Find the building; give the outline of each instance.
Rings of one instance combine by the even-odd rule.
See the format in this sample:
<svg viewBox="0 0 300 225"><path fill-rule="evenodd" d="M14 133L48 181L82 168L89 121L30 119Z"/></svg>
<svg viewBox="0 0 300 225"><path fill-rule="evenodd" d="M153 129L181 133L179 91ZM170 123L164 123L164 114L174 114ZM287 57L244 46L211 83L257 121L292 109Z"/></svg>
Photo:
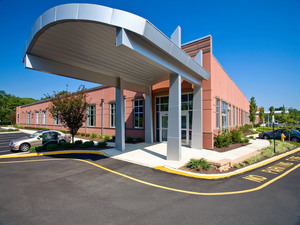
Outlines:
<svg viewBox="0 0 300 225"><path fill-rule="evenodd" d="M145 19L126 12L97 5L85 4L65 4L50 9L39 17L33 26L24 49L24 63L27 68L107 85L87 91L90 104L86 125L79 132L116 135L116 149L124 150L125 136L142 137L148 143L167 141L167 159L179 160L181 156L181 144L188 145L197 149L213 149L213 136L223 129L228 129L248 123L249 101L227 74L214 56L212 50L212 37L208 36L182 45L180 26L175 30L170 39ZM47 112L47 102L40 102L17 108L17 123L22 126L36 126L59 129L63 128L59 122L50 118Z"/></svg>

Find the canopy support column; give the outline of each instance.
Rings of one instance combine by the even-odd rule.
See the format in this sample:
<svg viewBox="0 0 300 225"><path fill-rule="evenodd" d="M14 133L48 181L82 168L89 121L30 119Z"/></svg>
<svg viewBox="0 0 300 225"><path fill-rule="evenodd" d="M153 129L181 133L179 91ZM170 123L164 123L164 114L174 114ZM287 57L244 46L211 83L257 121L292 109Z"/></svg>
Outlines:
<svg viewBox="0 0 300 225"><path fill-rule="evenodd" d="M117 82L116 93L116 118L115 137L115 144L116 144L115 148L120 151L124 151L125 149L125 130L124 111L124 106L123 87L123 82L121 78L118 78Z"/></svg>
<svg viewBox="0 0 300 225"><path fill-rule="evenodd" d="M193 100L193 108L192 127L192 140L191 147L197 149L203 149L203 125L202 106L202 84L200 85L194 85Z"/></svg>
<svg viewBox="0 0 300 225"><path fill-rule="evenodd" d="M177 160L177 161L181 160L181 76L177 74L170 74L170 80L169 97L168 120L168 128L167 151L167 160Z"/></svg>
<svg viewBox="0 0 300 225"><path fill-rule="evenodd" d="M145 130L145 142L148 143L153 143L153 125L152 108L152 92L151 87L147 88L149 89L148 93L145 94Z"/></svg>

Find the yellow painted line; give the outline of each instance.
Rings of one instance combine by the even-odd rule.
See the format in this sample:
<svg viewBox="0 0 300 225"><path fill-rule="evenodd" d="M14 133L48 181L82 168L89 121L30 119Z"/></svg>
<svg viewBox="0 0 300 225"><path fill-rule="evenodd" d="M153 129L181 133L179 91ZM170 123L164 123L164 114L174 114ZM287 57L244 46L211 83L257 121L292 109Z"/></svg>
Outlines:
<svg viewBox="0 0 300 225"><path fill-rule="evenodd" d="M46 161L61 160L67 160L63 158L61 159L43 159L29 160L12 161L0 162L0 164L6 164L15 163L30 162L42 161Z"/></svg>
<svg viewBox="0 0 300 225"><path fill-rule="evenodd" d="M230 174L210 175L206 175L206 176L202 174L193 174L182 171L169 168L162 166L153 167L151 168L156 169L165 172L180 175L185 176L202 179L219 179L226 178L240 174L266 165L283 158L287 156L295 153L299 151L300 151L300 147L296 149L289 152L284 153L273 158L265 160L266 161L261 162L256 165L249 166L245 168L235 172L231 172Z"/></svg>
<svg viewBox="0 0 300 225"><path fill-rule="evenodd" d="M194 195L212 196L229 195L240 194L252 192L260 190L264 188L295 170L300 167L300 164L298 164L289 170L267 182L255 188L237 191L229 192L220 192L212 193L198 192L190 191L179 189L168 187L152 183L135 178L118 172L99 165L95 163L80 159L71 159L65 158L65 160L72 160L79 161L87 163L104 170L123 177L134 181L143 184L161 189L177 192L182 193ZM43 160L25 160L22 162L37 161L46 161L42 159ZM15 163L18 163L23 161L15 161ZM53 160L63 160L61 159L50 159ZM0 162L1 163L7 163L5 162Z"/></svg>
<svg viewBox="0 0 300 225"><path fill-rule="evenodd" d="M58 151L52 152L34 153L29 153L17 155L8 155L0 156L0 159L5 158L20 158L25 157L42 156L56 155L65 154L71 154L75 153L80 154L95 154L99 155L106 156L104 153L95 151L83 150L72 150L68 151Z"/></svg>

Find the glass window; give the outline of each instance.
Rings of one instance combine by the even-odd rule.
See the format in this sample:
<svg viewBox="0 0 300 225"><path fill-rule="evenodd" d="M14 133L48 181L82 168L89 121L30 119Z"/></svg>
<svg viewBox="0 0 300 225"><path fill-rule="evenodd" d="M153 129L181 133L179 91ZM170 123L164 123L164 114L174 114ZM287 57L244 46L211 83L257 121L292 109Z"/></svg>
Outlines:
<svg viewBox="0 0 300 225"><path fill-rule="evenodd" d="M90 105L88 108L88 126L95 126L96 124L96 106L94 105Z"/></svg>
<svg viewBox="0 0 300 225"><path fill-rule="evenodd" d="M228 122L229 125L227 126L231 127L231 105L228 105L228 120L229 124Z"/></svg>
<svg viewBox="0 0 300 225"><path fill-rule="evenodd" d="M219 129L220 127L220 119L219 121L220 117L220 107L219 109L220 105L219 107L220 101L219 99L216 99L216 128Z"/></svg>
<svg viewBox="0 0 300 225"><path fill-rule="evenodd" d="M30 114L32 113L28 112L27 115L27 123L30 124L31 123L30 118Z"/></svg>
<svg viewBox="0 0 300 225"><path fill-rule="evenodd" d="M227 128L227 103L223 102L222 103L222 129L225 128Z"/></svg>
<svg viewBox="0 0 300 225"><path fill-rule="evenodd" d="M137 99L135 100L134 101L134 128L143 128L144 126L144 100L142 99Z"/></svg>
<svg viewBox="0 0 300 225"><path fill-rule="evenodd" d="M42 114L42 124L46 124L46 111L43 111Z"/></svg>
<svg viewBox="0 0 300 225"><path fill-rule="evenodd" d="M235 107L233 105L233 111L232 109L233 115L233 126L235 126Z"/></svg>
<svg viewBox="0 0 300 225"><path fill-rule="evenodd" d="M58 125L59 123L59 113L56 113L54 117L54 125Z"/></svg>
<svg viewBox="0 0 300 225"><path fill-rule="evenodd" d="M239 125L238 116L238 108L236 108L236 125L238 126Z"/></svg>
<svg viewBox="0 0 300 225"><path fill-rule="evenodd" d="M35 113L35 124L38 124L39 122L39 112L37 110Z"/></svg>
<svg viewBox="0 0 300 225"><path fill-rule="evenodd" d="M114 102L115 103L110 103L110 127L115 127L116 115L116 103Z"/></svg>

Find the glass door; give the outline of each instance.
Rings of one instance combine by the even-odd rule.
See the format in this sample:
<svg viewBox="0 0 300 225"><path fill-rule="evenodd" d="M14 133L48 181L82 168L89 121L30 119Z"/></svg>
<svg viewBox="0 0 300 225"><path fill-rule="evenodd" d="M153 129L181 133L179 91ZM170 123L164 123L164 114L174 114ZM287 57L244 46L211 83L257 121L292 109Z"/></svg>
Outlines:
<svg viewBox="0 0 300 225"><path fill-rule="evenodd" d="M181 134L182 144L187 144L188 146L189 142L189 116L188 111L182 111L181 114Z"/></svg>
<svg viewBox="0 0 300 225"><path fill-rule="evenodd" d="M168 112L160 112L160 142L167 141L168 124Z"/></svg>

